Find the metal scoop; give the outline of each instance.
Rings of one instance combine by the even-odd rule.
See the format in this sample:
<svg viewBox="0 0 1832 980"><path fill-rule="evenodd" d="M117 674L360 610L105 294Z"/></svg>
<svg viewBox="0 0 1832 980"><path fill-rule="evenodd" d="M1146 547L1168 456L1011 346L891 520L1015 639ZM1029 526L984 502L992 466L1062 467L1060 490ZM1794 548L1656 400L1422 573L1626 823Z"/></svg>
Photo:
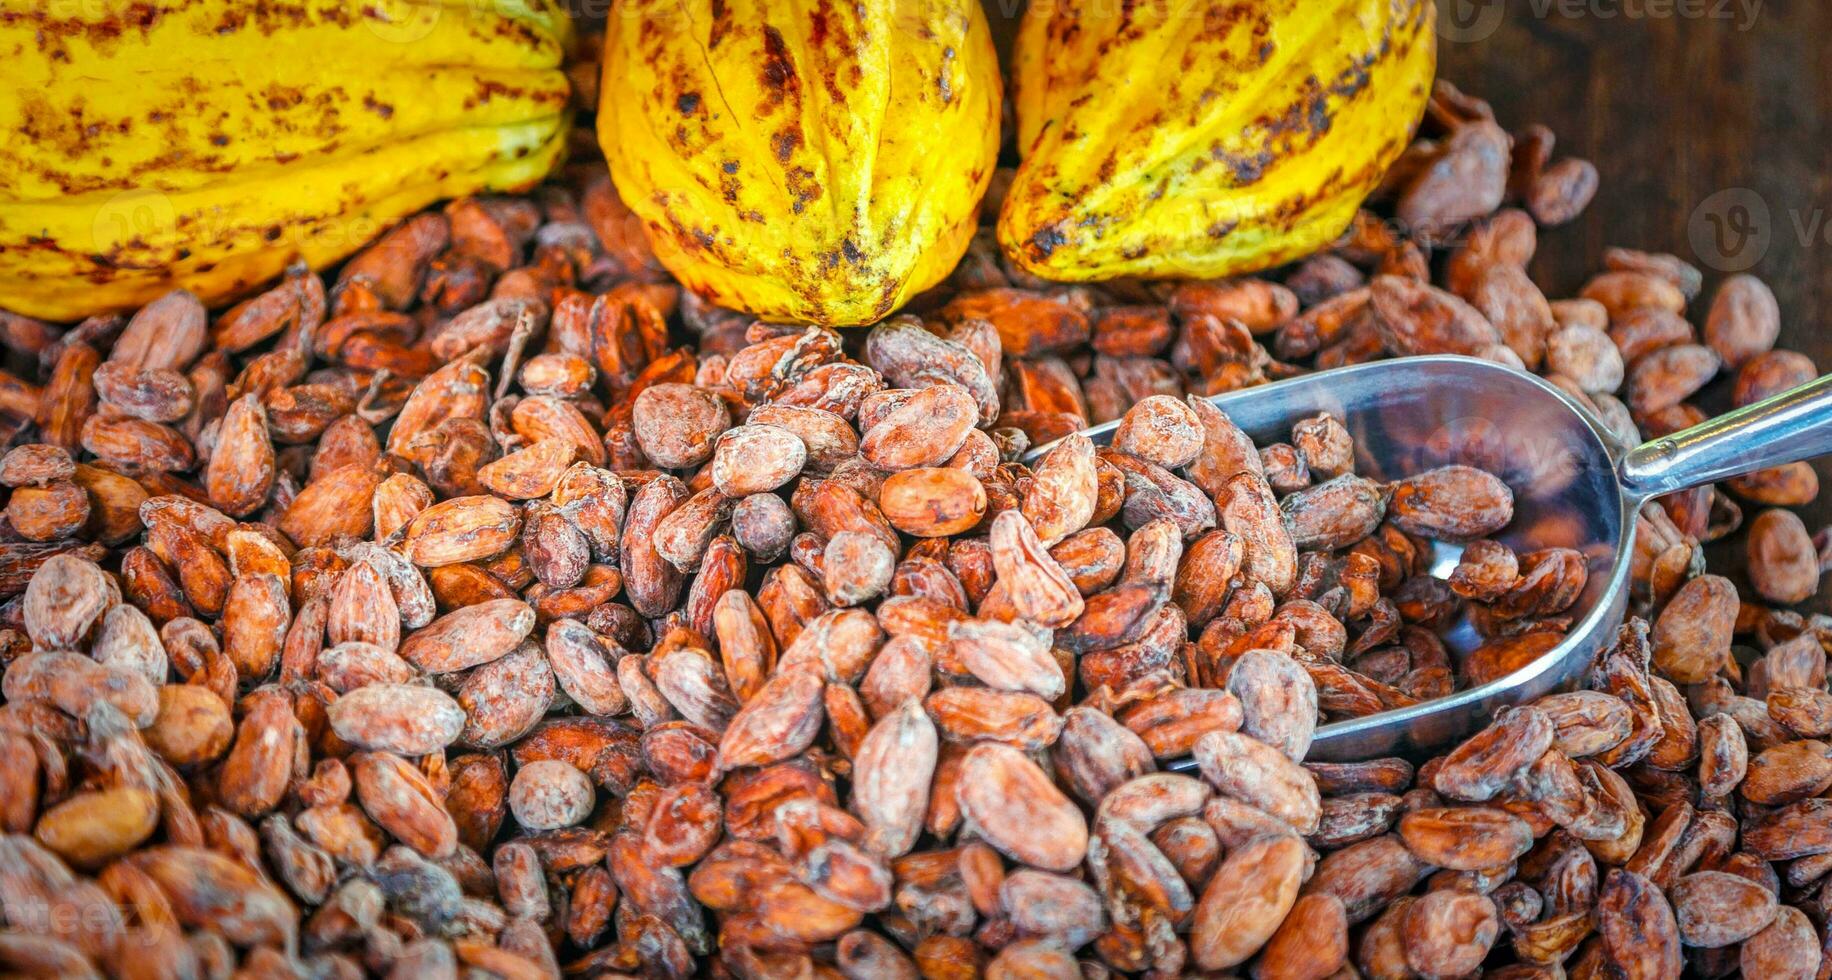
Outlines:
<svg viewBox="0 0 1832 980"><path fill-rule="evenodd" d="M1635 517L1642 504L1656 496L1832 451L1832 376L1826 376L1755 404L1636 447L1624 446L1589 410L1541 378L1490 362L1461 356L1423 356L1353 365L1210 398L1260 445L1287 440L1294 422L1325 411L1341 419L1355 440L1358 473L1385 482L1456 462L1481 467L1505 479L1515 495L1515 519L1496 538L1519 552L1549 547L1574 547L1589 559L1586 590L1568 611L1575 623L1564 640L1532 663L1498 680L1413 706L1323 725L1316 730L1308 758L1321 762L1410 753L1444 743L1485 725L1496 708L1532 700L1572 682L1612 638L1626 611ZM1458 661L1482 642L1466 621L1442 637ZM1439 543L1433 556L1431 574L1445 578L1456 565L1461 547ZM1098 445L1110 442L1114 422L1084 432ZM1049 449L1045 445L1026 456L1033 461ZM1181 759L1172 769L1191 768L1194 761Z"/></svg>

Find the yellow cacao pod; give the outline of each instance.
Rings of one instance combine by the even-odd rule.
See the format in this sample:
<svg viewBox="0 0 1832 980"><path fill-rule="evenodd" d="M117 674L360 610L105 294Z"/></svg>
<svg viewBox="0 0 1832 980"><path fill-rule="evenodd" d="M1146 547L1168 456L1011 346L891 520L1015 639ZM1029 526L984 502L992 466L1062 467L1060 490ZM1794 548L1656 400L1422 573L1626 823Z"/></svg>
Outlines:
<svg viewBox="0 0 1832 980"><path fill-rule="evenodd" d="M772 320L842 325L873 323L948 274L965 250L996 161L1001 92L996 55L978 0L772 0L622 0L608 22L598 122L600 140L622 199L643 222L657 258L683 283L715 302Z"/></svg>
<svg viewBox="0 0 1832 980"><path fill-rule="evenodd" d="M1406 145L1429 95L1436 60L1431 0L1147 0L1124 4L1053 0L1031 5L1020 27L1012 60L1021 162L1003 205L996 230L1005 253L1026 271L1052 280L1089 281L1125 276L1208 278L1262 269L1312 252L1335 238Z"/></svg>
<svg viewBox="0 0 1832 980"><path fill-rule="evenodd" d="M296 257L321 268L358 249L391 223L442 198L530 186L547 174L564 147L570 90L562 65L572 29L557 0L364 0L311 0L281 4L212 0L167 4L104 0L73 4L0 0L0 49L9 53L0 89L0 126L14 135L0 144L0 307L55 320L136 308L179 286L216 305L275 277Z"/></svg>

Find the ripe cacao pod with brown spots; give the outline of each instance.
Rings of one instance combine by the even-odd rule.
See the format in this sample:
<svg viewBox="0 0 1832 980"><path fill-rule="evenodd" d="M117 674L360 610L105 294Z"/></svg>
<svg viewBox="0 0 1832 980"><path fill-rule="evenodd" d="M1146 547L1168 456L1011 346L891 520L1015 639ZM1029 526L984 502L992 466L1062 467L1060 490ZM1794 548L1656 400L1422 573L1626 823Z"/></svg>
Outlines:
<svg viewBox="0 0 1832 980"><path fill-rule="evenodd" d="M569 80L562 66L574 38L568 14L555 0L491 4L381 0L365 3L245 4L227 0L145 5L112 0L59 7L29 0L0 0L0 46L9 60L0 88L0 125L21 136L0 147L0 308L57 321L132 310L181 287L213 306L242 297L300 259L320 269L355 252L391 224L445 198L528 188L541 181L562 155L571 121Z"/></svg>
<svg viewBox="0 0 1832 980"><path fill-rule="evenodd" d="M1072 1L1031 5L1019 30L1012 68L1021 165L1003 203L997 233L1006 254L1027 271L1049 280L1090 281L1126 276L1207 278L1255 271L1312 253L1338 236L1409 140L1430 93L1435 62L1432 0L1217 0L1099 4Z"/></svg>
<svg viewBox="0 0 1832 980"><path fill-rule="evenodd" d="M608 22L598 130L616 184L625 203L644 222L655 255L680 281L715 302L772 320L844 325L873 323L946 276L966 249L996 161L1001 97L998 64L987 25L977 0L864 0L851 4L782 0L628 0Z"/></svg>

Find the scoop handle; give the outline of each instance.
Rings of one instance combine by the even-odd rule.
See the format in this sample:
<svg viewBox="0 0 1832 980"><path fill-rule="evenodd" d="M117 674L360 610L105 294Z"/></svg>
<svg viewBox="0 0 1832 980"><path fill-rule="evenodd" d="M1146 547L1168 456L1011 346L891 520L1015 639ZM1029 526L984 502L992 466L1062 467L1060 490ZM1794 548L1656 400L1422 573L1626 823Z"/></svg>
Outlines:
<svg viewBox="0 0 1832 980"><path fill-rule="evenodd" d="M1832 375L1828 375L1675 433L1646 442L1627 453L1616 466L1624 492L1639 501L1769 467L1832 453Z"/></svg>

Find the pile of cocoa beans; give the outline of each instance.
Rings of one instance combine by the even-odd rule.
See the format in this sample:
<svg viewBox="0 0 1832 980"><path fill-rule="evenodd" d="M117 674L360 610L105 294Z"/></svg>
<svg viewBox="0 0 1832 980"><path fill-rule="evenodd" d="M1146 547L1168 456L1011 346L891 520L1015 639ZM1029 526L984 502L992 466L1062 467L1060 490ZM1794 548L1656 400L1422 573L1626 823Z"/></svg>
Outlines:
<svg viewBox="0 0 1832 980"><path fill-rule="evenodd" d="M1816 595L1825 547L1792 511L1819 491L1811 465L1784 466L1654 501L1638 515L1630 617L1576 689L1511 709L1439 756L1306 763L1317 726L1422 702L1528 665L1566 635L1591 570L1585 553L1503 545L1515 502L1504 474L1453 463L1387 483L1365 476L1345 419L1315 414L1259 446L1202 396L1374 358L1458 352L1541 373L1631 443L1701 421L1694 399L1717 377L1741 406L1816 376L1808 357L1776 348L1781 314L1767 286L1739 274L1714 285L1676 256L1613 248L1578 296L1550 300L1526 273L1541 230L1573 219L1597 190L1594 167L1554 156L1544 127L1503 130L1485 104L1440 83L1418 139L1335 248L1287 268L1229 281L1055 286L1009 268L984 228L948 283L871 329L766 324L708 305L666 277L595 160L523 196L461 200L409 219L326 278L300 268L260 295L215 314L178 291L130 315L56 326L2 313L0 597L0 970L18 975L172 977L1095 977L1249 973L1256 978L1824 977L1832 861L1832 696L1826 678L1832 619L1791 609ZM1700 544L1737 534L1748 552L1737 580L1707 572ZM1442 637L1462 623L1482 642L1461 656ZM1462 547L1454 570L1431 574L1440 543ZM1117 419L1110 446L1074 433Z"/></svg>

